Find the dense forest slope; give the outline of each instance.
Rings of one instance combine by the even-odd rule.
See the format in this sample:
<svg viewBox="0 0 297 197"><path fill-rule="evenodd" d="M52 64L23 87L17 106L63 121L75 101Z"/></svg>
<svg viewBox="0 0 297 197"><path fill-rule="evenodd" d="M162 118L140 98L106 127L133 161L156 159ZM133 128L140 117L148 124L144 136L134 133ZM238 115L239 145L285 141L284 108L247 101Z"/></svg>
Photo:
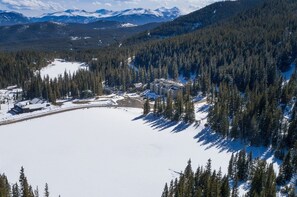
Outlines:
<svg viewBox="0 0 297 197"><path fill-rule="evenodd" d="M297 138L297 132L294 123L297 119L294 113L291 119L285 118L285 108L292 105L291 101L296 95L296 78L294 74L290 81L284 84L282 78L282 72L289 70L297 55L297 44L296 40L297 34L297 19L296 14L297 2L292 0L279 1L275 0L269 0L256 8L242 13L225 22L199 30L193 33L147 44L135 54L135 64L141 67L145 67L148 71L152 67L161 69L166 68L171 77L176 78L176 71L189 78L191 74L196 73L196 82L197 88L209 96L214 105L209 117L209 121L212 129L227 137L237 137L256 145L267 145L271 144L276 148L292 147ZM288 129L285 125L291 125Z"/></svg>
<svg viewBox="0 0 297 197"><path fill-rule="evenodd" d="M239 0L237 1L225 1L217 2L198 10L187 15L182 16L170 22L165 23L151 30L132 37L127 40L127 45L135 42L166 38L184 34L192 32L220 22L225 21L232 17L236 16L238 14L255 7L263 2L263 0Z"/></svg>

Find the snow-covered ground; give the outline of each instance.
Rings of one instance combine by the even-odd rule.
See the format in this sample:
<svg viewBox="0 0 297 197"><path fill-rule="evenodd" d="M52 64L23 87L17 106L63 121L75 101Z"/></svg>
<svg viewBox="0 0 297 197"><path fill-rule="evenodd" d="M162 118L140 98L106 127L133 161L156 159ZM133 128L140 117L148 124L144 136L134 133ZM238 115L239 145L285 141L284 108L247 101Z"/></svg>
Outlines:
<svg viewBox="0 0 297 197"><path fill-rule="evenodd" d="M0 147L0 169L14 181L18 180L20 167L24 166L29 181L35 186L42 187L47 182L50 188L51 196L76 197L86 196L91 197L103 196L142 197L160 196L165 183L178 175L172 171L179 171L183 170L188 159L192 158L192 165L195 170L198 165L205 165L208 159L212 159L214 169L222 168L223 173L227 173L227 167L231 154L242 149L243 145L237 141L224 140L205 129L208 104L202 100L196 104L197 123L193 125L171 122L150 115L145 118L141 116L142 109L124 108L96 108L73 111L5 126L0 127L1 142ZM253 151L255 155L261 157L271 163L273 159L270 149L246 147L248 151Z"/></svg>
<svg viewBox="0 0 297 197"><path fill-rule="evenodd" d="M291 64L290 69L287 71L282 73L282 75L284 79L284 80L287 84L291 78L291 77L295 71L296 67L296 64Z"/></svg>
<svg viewBox="0 0 297 197"><path fill-rule="evenodd" d="M130 68L137 72L138 72L138 68L135 66L134 61L135 57L130 57L127 59L127 63Z"/></svg>
<svg viewBox="0 0 297 197"><path fill-rule="evenodd" d="M137 26L137 25L130 23L124 23L126 24L122 24L121 27L133 27Z"/></svg>
<svg viewBox="0 0 297 197"><path fill-rule="evenodd" d="M52 79L58 77L59 75L63 75L65 71L72 74L79 70L80 69L88 69L88 68L85 63L75 62L67 62L63 60L59 59L55 59L51 64L44 68L40 70L40 74L42 78L46 77L47 75Z"/></svg>
<svg viewBox="0 0 297 197"><path fill-rule="evenodd" d="M7 103L0 105L0 126L8 123L25 120L39 117L41 116L50 115L67 111L71 110L75 110L85 108L102 107L113 106L117 106L117 101L124 99L124 97L122 96L115 95L111 95L107 97L104 96L96 98L88 99L84 99L66 100L57 100L57 103L62 104L57 106L53 105L50 105L46 107L41 110L33 112L14 115L8 112L14 107L14 101L10 99Z"/></svg>

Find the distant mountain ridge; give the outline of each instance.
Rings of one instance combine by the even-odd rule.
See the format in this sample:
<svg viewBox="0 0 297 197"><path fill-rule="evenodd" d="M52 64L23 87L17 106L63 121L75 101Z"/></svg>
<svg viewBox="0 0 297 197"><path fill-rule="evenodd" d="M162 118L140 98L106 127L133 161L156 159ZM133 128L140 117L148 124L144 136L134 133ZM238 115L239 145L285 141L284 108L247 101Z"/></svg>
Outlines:
<svg viewBox="0 0 297 197"><path fill-rule="evenodd" d="M89 49L105 47L113 44L121 46L122 41L138 33L152 29L159 25L159 23L152 23L144 25L134 26L128 23L112 21L95 21L97 22L85 24L71 23L68 24L56 22L42 22L27 24L22 24L6 26L0 26L0 50L20 50L24 49L37 50L65 50L67 51L72 50Z"/></svg>
<svg viewBox="0 0 297 197"><path fill-rule="evenodd" d="M30 21L31 20L27 17L19 13L15 12L11 12L0 10L0 24L1 26L10 25L20 24L29 23Z"/></svg>
<svg viewBox="0 0 297 197"><path fill-rule="evenodd" d="M149 23L162 22L170 21L175 19L181 15L181 11L176 7L170 9L162 7L154 10L149 9L139 8L127 9L119 11L115 11L103 9L98 10L94 12L89 12L84 10L74 9L70 9L63 11L45 14L40 17L27 17L19 13L13 12L4 11L0 11L0 26L10 25L31 23L42 22L49 22L74 23L91 23L100 20L123 22L131 23L137 25L141 25Z"/></svg>

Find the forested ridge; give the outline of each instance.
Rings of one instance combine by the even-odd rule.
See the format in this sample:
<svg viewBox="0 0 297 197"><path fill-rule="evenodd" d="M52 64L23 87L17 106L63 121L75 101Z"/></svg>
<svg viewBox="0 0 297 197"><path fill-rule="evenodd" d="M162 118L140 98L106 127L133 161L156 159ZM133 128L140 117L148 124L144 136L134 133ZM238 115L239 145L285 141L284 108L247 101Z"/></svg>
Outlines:
<svg viewBox="0 0 297 197"><path fill-rule="evenodd" d="M175 36L184 34L196 31L197 29L201 29L206 27L212 25L219 23L237 15L237 14L255 7L263 2L262 0L240 0L238 1L222 1L216 2L196 11L193 12L187 15L182 16L170 22L162 24L155 28L131 37L126 40L125 44L134 44L138 42L142 42L150 40L162 39Z"/></svg>

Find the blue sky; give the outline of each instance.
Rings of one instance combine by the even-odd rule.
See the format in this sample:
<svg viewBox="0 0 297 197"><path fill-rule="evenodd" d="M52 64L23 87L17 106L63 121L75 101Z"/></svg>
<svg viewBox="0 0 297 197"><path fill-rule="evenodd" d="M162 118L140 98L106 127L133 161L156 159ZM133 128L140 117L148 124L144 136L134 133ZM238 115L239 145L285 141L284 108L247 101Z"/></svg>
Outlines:
<svg viewBox="0 0 297 197"><path fill-rule="evenodd" d="M170 8L175 6L180 8L184 13L188 13L192 11L196 10L219 0L0 0L0 10L6 10L20 12L26 15L31 16L37 16L49 12L61 11L67 9L84 9L88 11L94 11L103 8L113 10L119 10L123 9L140 7L145 8L149 8L153 9L161 7L166 7Z"/></svg>

